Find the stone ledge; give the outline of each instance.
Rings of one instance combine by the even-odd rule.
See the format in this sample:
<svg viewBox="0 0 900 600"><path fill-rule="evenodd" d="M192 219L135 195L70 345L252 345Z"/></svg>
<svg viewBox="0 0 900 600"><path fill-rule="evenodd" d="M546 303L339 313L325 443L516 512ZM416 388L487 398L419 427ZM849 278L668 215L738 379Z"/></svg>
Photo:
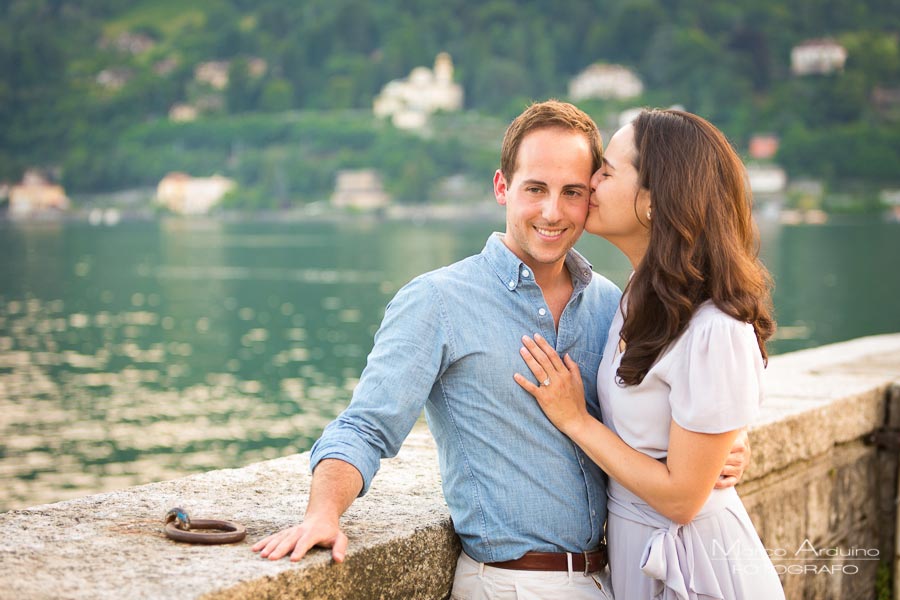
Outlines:
<svg viewBox="0 0 900 600"><path fill-rule="evenodd" d="M308 455L296 455L235 469L215 471L170 481L0 514L0 588L5 596L34 599L81 598L253 599L260 598L447 598L458 545L441 494L435 449L429 432L417 428L395 459L386 461L369 494L355 502L342 522L352 542L344 565L331 564L329 551L315 550L300 564L262 560L250 551L250 544L269 533L297 522L304 511L309 484ZM859 339L773 358L770 363L768 391L770 399L751 435L755 461L741 488L752 494L755 485L775 481L788 466L816 464L838 444L855 440L885 423L886 392L900 377L900 334ZM195 518L226 518L245 524L249 535L243 543L223 546L188 546L169 541L161 532L161 516L174 505L184 506ZM900 394L895 386L891 393L899 405Z"/></svg>
<svg viewBox="0 0 900 600"><path fill-rule="evenodd" d="M220 470L153 484L0 514L0 586L4 596L34 599L89 598L169 599L218 598L238 599L271 598L445 598L449 593L449 583L459 548L440 489L436 452L428 430L414 431L396 458L384 462L377 485L350 508L342 523L352 542L344 565L333 565L328 551L315 549L300 563L264 560L249 550L253 542L274 531L298 522L304 511L310 482L307 453L254 464L240 469ZM196 518L226 518L246 525L248 539L236 545L194 546L172 542L162 534L161 518L170 507L179 505Z"/></svg>
<svg viewBox="0 0 900 600"><path fill-rule="evenodd" d="M886 395L891 387L900 381L900 333L868 337L772 357L766 372L767 398L758 421L751 429L751 442L753 449L753 463L743 479L748 482L797 462L804 461L825 453L835 445L858 439L886 424Z"/></svg>

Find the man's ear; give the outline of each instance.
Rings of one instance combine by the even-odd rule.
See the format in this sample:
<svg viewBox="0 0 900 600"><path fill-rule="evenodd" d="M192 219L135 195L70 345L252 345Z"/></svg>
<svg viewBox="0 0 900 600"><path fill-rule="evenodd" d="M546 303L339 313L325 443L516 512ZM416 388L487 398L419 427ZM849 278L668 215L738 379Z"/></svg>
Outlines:
<svg viewBox="0 0 900 600"><path fill-rule="evenodd" d="M493 187L496 200L499 205L506 205L507 201L506 196L508 189L506 180L502 172L498 169L495 173L493 180Z"/></svg>

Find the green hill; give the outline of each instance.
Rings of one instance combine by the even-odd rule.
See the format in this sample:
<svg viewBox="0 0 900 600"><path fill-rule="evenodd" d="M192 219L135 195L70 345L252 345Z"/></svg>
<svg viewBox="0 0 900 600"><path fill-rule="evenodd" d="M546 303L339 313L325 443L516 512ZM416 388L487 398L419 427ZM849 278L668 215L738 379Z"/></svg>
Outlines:
<svg viewBox="0 0 900 600"><path fill-rule="evenodd" d="M392 190L400 199L426 201L422 192L440 176L458 173L475 178L490 177L504 124L530 100L566 96L569 79L595 61L623 64L641 75L645 95L633 101L593 101L581 103L605 128L612 125L619 110L630 106L680 104L715 121L741 149L755 131L775 132L783 138L778 159L793 174L834 180L863 179L897 184L900 179L900 11L895 0L733 0L596 0L489 0L481 3L459 0L386 0L371 3L346 0L209 0L205 2L85 0L77 3L52 0L12 0L0 6L0 180L15 180L30 165L55 170L70 191L96 191L155 184L166 171L187 170L197 175L219 172L236 177L256 204L275 207L327 196L336 169L372 165L382 170ZM438 118L429 137L405 134L371 117L372 99L387 81L406 76L414 66L430 65L441 50L451 53L465 96L466 114ZM838 40L849 52L844 70L828 75L796 77L790 73L790 48L806 39L828 37ZM197 65L214 61L225 65L228 83L220 89L198 76ZM199 121L173 124L167 116L176 103L199 109Z"/></svg>

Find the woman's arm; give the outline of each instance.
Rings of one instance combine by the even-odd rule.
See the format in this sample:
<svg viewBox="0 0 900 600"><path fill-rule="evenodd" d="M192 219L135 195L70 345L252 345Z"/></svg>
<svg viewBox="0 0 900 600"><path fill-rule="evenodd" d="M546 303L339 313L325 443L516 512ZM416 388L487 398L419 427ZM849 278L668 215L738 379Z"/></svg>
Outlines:
<svg viewBox="0 0 900 600"><path fill-rule="evenodd" d="M740 430L714 434L691 432L671 422L668 455L665 464L630 447L608 428L589 414L586 408L580 371L577 365L567 354L563 361L551 346L539 335L532 340L526 336L521 354L539 382L550 380L550 384L537 386L522 375L516 374L516 382L534 396L551 422L571 439L602 469L611 477L644 500L660 513L677 523L687 523L698 513L710 495Z"/></svg>

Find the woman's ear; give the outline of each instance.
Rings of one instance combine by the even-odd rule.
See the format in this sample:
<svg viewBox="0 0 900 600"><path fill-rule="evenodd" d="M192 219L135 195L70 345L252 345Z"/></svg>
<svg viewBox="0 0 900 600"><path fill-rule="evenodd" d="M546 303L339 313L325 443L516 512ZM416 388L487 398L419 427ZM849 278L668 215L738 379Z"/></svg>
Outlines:
<svg viewBox="0 0 900 600"><path fill-rule="evenodd" d="M636 202L637 214L645 217L648 223L652 220L652 202L650 190L646 188L640 188L637 197Z"/></svg>

